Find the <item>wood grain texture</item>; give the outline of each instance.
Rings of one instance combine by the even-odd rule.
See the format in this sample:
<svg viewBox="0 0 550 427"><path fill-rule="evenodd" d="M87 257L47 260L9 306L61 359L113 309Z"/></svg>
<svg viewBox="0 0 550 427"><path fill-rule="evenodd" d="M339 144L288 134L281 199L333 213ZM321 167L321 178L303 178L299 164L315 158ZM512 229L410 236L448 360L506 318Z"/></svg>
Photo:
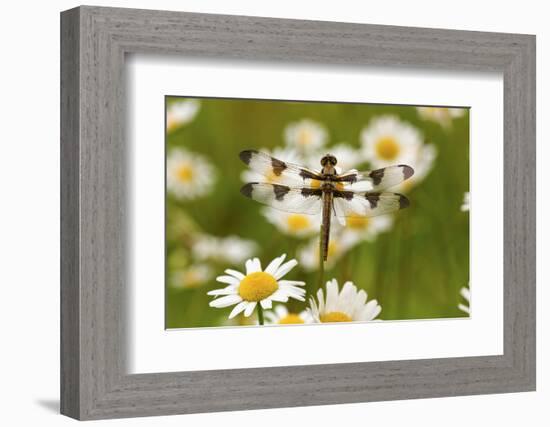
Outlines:
<svg viewBox="0 0 550 427"><path fill-rule="evenodd" d="M535 36L401 27L108 8L82 7L62 13L61 116L62 210L62 284L62 357L61 398L63 414L80 419L93 419L298 406L534 390L535 381ZM126 252L130 236L126 225L127 189L126 141L124 137L125 103L124 57L128 53L175 54L191 57L292 62L296 66L317 62L325 67L379 65L456 70L501 71L504 77L504 187L504 355L497 356L209 371L128 375L125 366L126 339L125 304L129 275Z"/></svg>
<svg viewBox="0 0 550 427"><path fill-rule="evenodd" d="M79 376L80 372L79 341L80 296L79 279L79 180L79 108L80 84L78 76L80 67L79 58L79 14L77 9L66 12L61 22L61 77L62 99L60 115L61 123L60 135L61 137L60 162L62 166L61 185L61 225L61 306L61 371L60 383L61 389L61 412L73 417L78 417L80 412L80 385Z"/></svg>

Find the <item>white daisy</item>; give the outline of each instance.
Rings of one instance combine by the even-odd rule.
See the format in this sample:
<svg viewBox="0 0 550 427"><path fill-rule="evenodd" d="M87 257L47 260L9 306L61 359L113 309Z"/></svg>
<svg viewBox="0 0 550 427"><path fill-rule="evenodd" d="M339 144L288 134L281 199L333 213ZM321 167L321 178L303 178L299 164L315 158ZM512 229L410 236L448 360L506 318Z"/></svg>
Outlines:
<svg viewBox="0 0 550 427"><path fill-rule="evenodd" d="M185 99L187 100L182 100L172 103L167 107L166 116L166 128L169 133L179 127L184 125L192 121L200 109L200 102L196 99Z"/></svg>
<svg viewBox="0 0 550 427"><path fill-rule="evenodd" d="M225 270L226 275L217 277L216 281L229 285L223 289L211 290L208 294L216 297L209 305L216 308L222 308L235 305L229 316L229 320L244 311L244 317L250 317L258 303L264 309L270 309L273 302L287 302L290 297L304 302L305 289L301 288L306 283L302 281L281 280L281 278L299 263L293 259L283 264L286 253L270 262L266 269L262 271L260 260L256 258L247 260L245 264L246 268L246 274L231 269Z"/></svg>
<svg viewBox="0 0 550 427"><path fill-rule="evenodd" d="M452 125L453 119L461 117L466 113L466 108L457 108L435 107L416 107L418 113L420 117L424 120L430 120L439 123L443 127L449 129Z"/></svg>
<svg viewBox="0 0 550 427"><path fill-rule="evenodd" d="M341 233L342 233L341 240L346 242L350 246L365 240L368 241L374 241L379 234L389 230L393 224L393 217L390 215L382 215L380 216L371 217L359 216L351 216L346 218L346 224Z"/></svg>
<svg viewBox="0 0 550 427"><path fill-rule="evenodd" d="M418 129L394 116L382 116L372 120L370 124L361 132L362 153L373 168L380 168L392 165L403 164L411 166L414 170L414 175L399 185L392 188L393 191L401 191L405 192L421 182L431 170L437 153L435 146L423 143L423 137Z"/></svg>
<svg viewBox="0 0 550 427"><path fill-rule="evenodd" d="M462 287L460 291L461 296L466 300L467 304L468 305L460 303L458 304L458 308L462 311L470 315L470 296L471 296L469 288L463 287Z"/></svg>
<svg viewBox="0 0 550 427"><path fill-rule="evenodd" d="M197 265L192 265L182 270L177 270L172 273L171 280L171 286L177 289L185 289L198 287L209 281L213 276L213 271L211 267L205 264L195 264Z"/></svg>
<svg viewBox="0 0 550 427"><path fill-rule="evenodd" d="M356 244L356 241L352 241L351 239L342 240L342 234L339 230L337 223L333 221L330 226L335 230L331 234L328 247L328 255L327 260L324 265L328 269L332 268L341 257ZM297 257L299 260L302 268L307 271L313 271L319 269L319 237L311 239L307 244L298 248Z"/></svg>
<svg viewBox="0 0 550 427"><path fill-rule="evenodd" d="M370 162L372 166L376 168L400 164L407 164L412 166L410 163L418 158L418 153L423 143L423 137L418 129L406 122L400 120L397 116L386 115L373 118L368 126L363 129L360 136L363 154L366 160Z"/></svg>
<svg viewBox="0 0 550 427"><path fill-rule="evenodd" d="M274 208L266 208L261 211L265 218L281 232L287 235L299 238L308 237L320 232L321 215L311 215L296 213L285 212Z"/></svg>
<svg viewBox="0 0 550 427"><path fill-rule="evenodd" d="M266 324L304 324L313 323L313 319L311 315L307 309L302 311L299 313L295 313L289 312L286 306L280 304L275 307L273 311L269 311L265 313Z"/></svg>
<svg viewBox="0 0 550 427"><path fill-rule="evenodd" d="M358 290L356 286L350 281L346 282L340 293L336 279L326 282L326 298L325 300L323 290L319 289L317 293L317 302L314 298L310 298L310 311L315 323L347 322L356 321L371 321L375 319L381 311L381 307L376 300L372 300L367 303L367 293L363 290Z"/></svg>
<svg viewBox="0 0 550 427"><path fill-rule="evenodd" d="M192 244L192 251L194 256L200 260L206 260L208 259L220 262L228 262L232 264L237 264L242 262L246 259L251 257L258 249L256 242L231 235L223 238L204 234L196 236Z"/></svg>
<svg viewBox="0 0 550 427"><path fill-rule="evenodd" d="M176 148L171 150L167 158L166 169L166 180L167 190L177 198L182 199L193 199L207 194L213 187L215 179L215 171L213 166L208 162L204 156L190 152L181 148Z"/></svg>
<svg viewBox="0 0 550 427"><path fill-rule="evenodd" d="M460 210L464 212L469 211L470 209L470 193L465 191L463 199L463 203L461 206Z"/></svg>
<svg viewBox="0 0 550 427"><path fill-rule="evenodd" d="M328 134L325 128L320 124L309 119L304 119L300 121L291 123L287 125L284 131L284 138L287 146L297 150L299 154L306 155L315 152L325 145L328 139Z"/></svg>
<svg viewBox="0 0 550 427"><path fill-rule="evenodd" d="M282 184L293 184L297 185L304 184L302 180L291 181L288 177L280 175L278 176L271 172L267 175L261 174L250 169L245 169L241 175L241 180L246 183L251 182L264 182ZM283 148L277 147L272 150L266 149L260 149L260 151L285 162L301 164L303 161L302 157L298 155L297 151L292 148Z"/></svg>

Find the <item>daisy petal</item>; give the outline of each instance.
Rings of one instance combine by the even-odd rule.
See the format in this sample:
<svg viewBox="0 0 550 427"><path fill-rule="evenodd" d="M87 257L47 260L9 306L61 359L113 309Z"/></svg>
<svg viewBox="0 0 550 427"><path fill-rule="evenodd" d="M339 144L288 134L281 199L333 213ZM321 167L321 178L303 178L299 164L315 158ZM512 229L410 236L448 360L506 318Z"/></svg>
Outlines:
<svg viewBox="0 0 550 427"><path fill-rule="evenodd" d="M254 272L258 272L262 271L261 264L260 260L257 257L253 259L254 267Z"/></svg>
<svg viewBox="0 0 550 427"><path fill-rule="evenodd" d="M242 299L239 295L233 294L235 295L229 295L213 300L208 304L212 307L219 308L229 307L228 306L238 303L242 301Z"/></svg>
<svg viewBox="0 0 550 427"><path fill-rule="evenodd" d="M373 314L372 312L372 316L371 320L377 319L376 318L380 313L382 309L383 308L379 305L378 304L375 308Z"/></svg>
<svg viewBox="0 0 550 427"><path fill-rule="evenodd" d="M241 282L239 280L232 276L226 275L222 276L218 276L216 279L217 282L224 283L231 285L237 285Z"/></svg>
<svg viewBox="0 0 550 427"><path fill-rule="evenodd" d="M285 292L280 289L279 289L273 293L269 298L273 301L282 302L288 302L288 297Z"/></svg>
<svg viewBox="0 0 550 427"><path fill-rule="evenodd" d="M327 298L326 296L326 311L329 312L337 311L338 303L338 286L337 281L334 279L326 283Z"/></svg>
<svg viewBox="0 0 550 427"><path fill-rule="evenodd" d="M246 267L246 273L247 275L252 273L261 271L261 264L259 259L258 258L254 258L246 261L245 265Z"/></svg>
<svg viewBox="0 0 550 427"><path fill-rule="evenodd" d="M298 264L297 260L293 259L289 261L280 266L274 276L277 280L284 276L286 274L291 270Z"/></svg>
<svg viewBox="0 0 550 427"><path fill-rule="evenodd" d="M297 300L300 301L305 301L305 295L299 295L289 294L289 297L293 297L292 298Z"/></svg>
<svg viewBox="0 0 550 427"><path fill-rule="evenodd" d="M302 288L292 287L287 287L289 286L281 288L282 291L285 292L291 296L298 295L296 296L301 296L305 295L306 291Z"/></svg>
<svg viewBox="0 0 550 427"><path fill-rule="evenodd" d="M207 295L215 296L224 295L228 295L235 294L235 288L233 287L225 287L227 288L213 290L208 292L207 291Z"/></svg>
<svg viewBox="0 0 550 427"><path fill-rule="evenodd" d="M238 271L231 269L227 269L226 268L225 273L234 277L240 281L240 280L244 279L245 275L242 273Z"/></svg>
<svg viewBox="0 0 550 427"><path fill-rule="evenodd" d="M468 314L470 314L470 308L463 304L459 304L458 307L459 309Z"/></svg>
<svg viewBox="0 0 550 427"><path fill-rule="evenodd" d="M366 302L368 297L367 293L363 290L360 290L357 294L356 300L355 303L355 308L357 309L363 306Z"/></svg>
<svg viewBox="0 0 550 427"><path fill-rule="evenodd" d="M362 320L366 320L369 321L374 319L380 311L381 309L382 308L378 306L377 300L371 300L366 304L364 308L361 316Z"/></svg>
<svg viewBox="0 0 550 427"><path fill-rule="evenodd" d="M252 259L248 259L245 263L246 274L248 275L249 274L252 272L253 265L253 261Z"/></svg>
<svg viewBox="0 0 550 427"><path fill-rule="evenodd" d="M320 288L317 293L317 295L319 303L319 312L323 312L325 307L324 293L323 292L322 288Z"/></svg>
<svg viewBox="0 0 550 427"><path fill-rule="evenodd" d="M249 317L253 312L255 308L257 303L255 302L248 302L248 303L244 312L244 316L247 317Z"/></svg>
<svg viewBox="0 0 550 427"><path fill-rule="evenodd" d="M242 312L246 308L247 304L247 302L246 301L242 301L236 305L231 312L228 318L231 319L233 318Z"/></svg>
<svg viewBox="0 0 550 427"><path fill-rule="evenodd" d="M260 301L260 304L263 309L271 309L272 307L272 301L269 299L265 299Z"/></svg>
<svg viewBox="0 0 550 427"><path fill-rule="evenodd" d="M277 270L283 262L286 257L286 254L284 254L279 257L278 257L271 261L271 263L265 268L264 272L268 273L274 276Z"/></svg>
<svg viewBox="0 0 550 427"><path fill-rule="evenodd" d="M338 303L337 310L348 314L353 317L353 303L355 299L356 295L356 288L351 281L347 281L344 285L340 293Z"/></svg>
<svg viewBox="0 0 550 427"><path fill-rule="evenodd" d="M305 286L305 282L303 281L297 281L285 280L281 280L279 282L278 281L279 285L301 286Z"/></svg>

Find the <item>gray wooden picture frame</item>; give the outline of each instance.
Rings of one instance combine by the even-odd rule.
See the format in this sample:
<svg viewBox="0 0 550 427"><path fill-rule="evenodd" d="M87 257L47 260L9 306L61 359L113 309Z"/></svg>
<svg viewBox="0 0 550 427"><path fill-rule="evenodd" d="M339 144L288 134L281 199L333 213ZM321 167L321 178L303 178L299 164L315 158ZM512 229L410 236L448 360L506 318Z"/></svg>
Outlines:
<svg viewBox="0 0 550 427"><path fill-rule="evenodd" d="M535 36L525 35L216 15L82 6L61 13L61 413L81 420L360 402L535 390ZM455 70L486 70L504 73L504 320L503 355L493 356L225 370L127 375L126 368L126 278L127 272L126 173L124 61L127 53L175 54L184 56L266 60L353 66L374 65Z"/></svg>

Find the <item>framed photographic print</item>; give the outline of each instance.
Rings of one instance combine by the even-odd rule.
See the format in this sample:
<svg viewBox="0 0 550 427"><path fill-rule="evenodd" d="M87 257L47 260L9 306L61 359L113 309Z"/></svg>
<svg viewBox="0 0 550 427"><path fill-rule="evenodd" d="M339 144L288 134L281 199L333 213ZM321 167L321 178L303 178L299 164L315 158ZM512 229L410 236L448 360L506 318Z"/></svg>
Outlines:
<svg viewBox="0 0 550 427"><path fill-rule="evenodd" d="M381 315L380 301L385 301L384 320L454 317L469 315L469 244L468 197L469 175L469 139L468 108L228 99L202 99L171 96L166 98L167 135L166 162L166 270L167 274L166 321L167 329L208 326L322 323L376 320ZM426 189L425 195L412 194L434 200L424 206L437 211L432 216L419 205L397 215L411 204L406 194L416 187ZM245 200L243 196L268 206L264 208ZM421 184L431 174L431 188ZM414 291L408 282L410 276L415 276ZM247 274L234 269L244 265ZM461 291L466 301L457 302ZM225 272L214 279L214 271ZM432 140L440 145L424 142Z"/></svg>
<svg viewBox="0 0 550 427"><path fill-rule="evenodd" d="M62 144L62 361L61 391L62 413L80 420L280 407L535 390L535 36L79 6L62 14Z"/></svg>

